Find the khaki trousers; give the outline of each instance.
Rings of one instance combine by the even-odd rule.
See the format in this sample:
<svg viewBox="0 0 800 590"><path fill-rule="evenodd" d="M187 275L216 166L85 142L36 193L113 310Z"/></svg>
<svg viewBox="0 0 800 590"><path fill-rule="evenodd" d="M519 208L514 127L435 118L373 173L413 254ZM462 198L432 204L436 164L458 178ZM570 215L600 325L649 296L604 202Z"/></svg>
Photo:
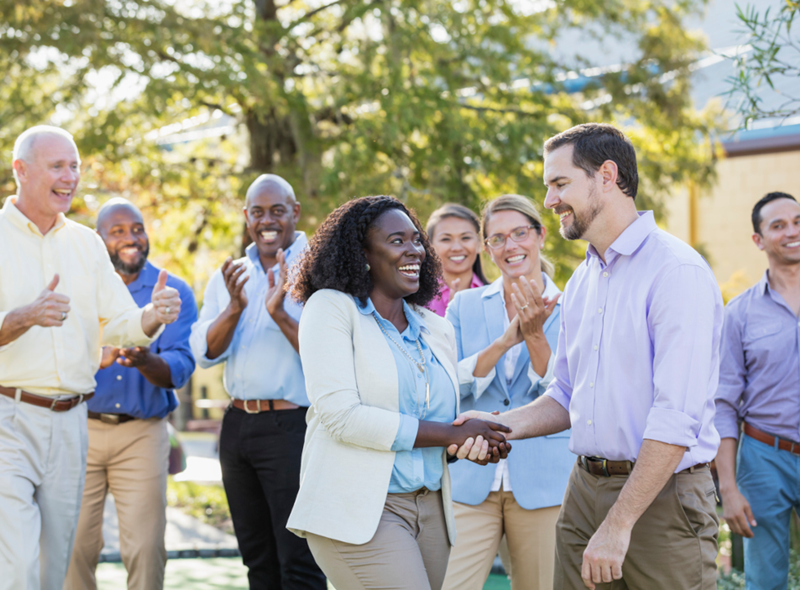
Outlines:
<svg viewBox="0 0 800 590"><path fill-rule="evenodd" d="M450 548L440 492L431 492L424 488L417 492L388 495L376 533L370 541L362 545L355 545L312 534L307 534L308 545L317 563L337 590L440 590L445 576Z"/></svg>
<svg viewBox="0 0 800 590"><path fill-rule="evenodd" d="M549 590L552 586L555 549L555 527L559 512L558 506L532 510L523 509L515 500L512 492L500 491L490 493L484 502L476 506L453 502L457 533L456 543L451 553L443 590L481 590L486 582L503 536L507 539L509 566L507 570L511 577L511 590Z"/></svg>
<svg viewBox="0 0 800 590"><path fill-rule="evenodd" d="M598 590L716 590L716 571L717 541L719 521L716 515L715 488L709 468L705 467L692 473L684 472L672 475L660 493L634 526L628 551L623 564L623 578L608 584L595 584ZM589 540L602 522L627 481L629 476L602 477L590 474L576 463L571 475L557 524L555 590L585 590L581 575L582 556Z"/></svg>
<svg viewBox="0 0 800 590"><path fill-rule="evenodd" d="M169 439L165 419L134 420L113 426L93 419L88 420L89 446L85 485L75 544L64 590L96 590L95 571L104 542L102 534L103 516L106 494L110 491L114 497L119 521L120 553L128 573L128 590L157 590L163 587L166 552L164 539L166 524L166 485L168 469Z"/></svg>

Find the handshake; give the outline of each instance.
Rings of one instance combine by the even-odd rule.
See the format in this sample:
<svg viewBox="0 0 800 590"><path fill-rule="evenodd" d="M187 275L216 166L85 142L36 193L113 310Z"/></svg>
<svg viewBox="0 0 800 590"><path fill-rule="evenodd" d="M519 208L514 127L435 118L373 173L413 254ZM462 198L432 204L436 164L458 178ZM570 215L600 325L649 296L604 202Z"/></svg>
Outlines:
<svg viewBox="0 0 800 590"><path fill-rule="evenodd" d="M455 441L447 447L448 456L460 459L468 459L479 464L498 463L500 459L505 459L513 446L507 441L505 434L511 433L511 429L507 426L497 422L494 417L500 412L487 413L472 411L460 414L452 424L451 431Z"/></svg>

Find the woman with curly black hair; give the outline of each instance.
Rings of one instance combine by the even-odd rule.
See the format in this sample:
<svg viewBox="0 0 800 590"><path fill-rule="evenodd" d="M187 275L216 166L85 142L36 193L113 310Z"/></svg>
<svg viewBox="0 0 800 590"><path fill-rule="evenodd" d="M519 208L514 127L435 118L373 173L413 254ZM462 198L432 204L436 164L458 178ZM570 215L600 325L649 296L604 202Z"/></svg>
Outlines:
<svg viewBox="0 0 800 590"><path fill-rule="evenodd" d="M440 590L451 546L455 539L446 448L467 447L467 440L490 444L495 461L507 453L503 426L470 420L462 426L451 425L458 412L457 360L453 328L447 321L422 307L437 294L439 263L417 219L402 203L390 196L357 198L336 209L318 229L294 279L293 295L306 304L299 326L300 353L311 403L301 471L301 486L287 527L306 538L317 562L337 589L360 590L390 587L400 590Z"/></svg>

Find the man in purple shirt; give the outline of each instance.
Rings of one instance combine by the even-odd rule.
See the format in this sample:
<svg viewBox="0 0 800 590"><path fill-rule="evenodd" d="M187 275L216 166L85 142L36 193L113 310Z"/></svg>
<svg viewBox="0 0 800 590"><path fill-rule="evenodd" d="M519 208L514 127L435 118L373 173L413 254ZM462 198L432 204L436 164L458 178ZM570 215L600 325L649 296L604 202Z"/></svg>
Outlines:
<svg viewBox="0 0 800 590"><path fill-rule="evenodd" d="M529 405L495 417L513 429L510 438L546 436L572 427L570 449L579 456L571 475L557 525L555 589L602 588L650 590L715 590L718 522L715 512L715 489L707 463L714 458L720 441L713 420L723 308L720 293L710 268L695 250L657 227L652 212L637 212L635 204L638 182L635 152L629 140L611 125L585 123L562 133L545 142L544 180L548 190L545 205L560 216L562 236L589 241L586 259L576 270L564 290L560 332L553 379L545 394Z"/></svg>
<svg viewBox="0 0 800 590"><path fill-rule="evenodd" d="M800 205L791 195L774 191L757 202L752 213L753 241L767 256L769 266L761 281L729 302L725 309L719 385L716 396L716 426L722 438L716 461L724 509L723 516L733 532L744 536L746 582L748 590L775 590L788 587L790 513L800 508L800 390ZM736 454L740 422L744 433Z"/></svg>

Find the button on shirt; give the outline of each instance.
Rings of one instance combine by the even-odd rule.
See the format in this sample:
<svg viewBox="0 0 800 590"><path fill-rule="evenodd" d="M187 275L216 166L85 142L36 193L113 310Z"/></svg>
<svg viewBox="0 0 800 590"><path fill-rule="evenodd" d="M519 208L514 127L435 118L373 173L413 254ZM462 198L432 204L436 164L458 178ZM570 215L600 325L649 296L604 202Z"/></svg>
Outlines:
<svg viewBox="0 0 800 590"><path fill-rule="evenodd" d="M763 431L788 440L800 442L800 321L779 293L769 287L767 272L761 281L729 302L726 307L721 350L720 378L716 398L716 414L715 423L721 437L739 439L739 421L743 420Z"/></svg>
<svg viewBox="0 0 800 590"><path fill-rule="evenodd" d="M421 316L403 300L403 308L409 326L401 334L391 322L382 318L377 311L369 298L366 306L357 305L360 312L366 315L373 315L383 328L386 341L395 359L398 377L400 424L392 449L396 453L388 493L403 493L416 491L424 487L432 491L440 490L443 473L442 447L414 448L419 426L420 416L424 413L424 421L451 422L456 418L456 393L454 385L447 372L433 354L429 346L425 343L424 336L428 331ZM425 410L426 385L425 376L397 346L401 345L414 360L421 360L417 342L421 348L427 367L430 390L430 408Z"/></svg>
<svg viewBox="0 0 800 590"><path fill-rule="evenodd" d="M33 327L16 340L0 348L0 385L18 388L41 395L81 394L93 391L101 357L101 343L122 347L138 345L149 345L152 340L143 331L141 325L142 311L135 303L124 283L114 270L105 245L95 231L67 219L60 213L54 227L43 236L37 227L15 205L16 197L8 197L0 214L0 327L9 312L33 302L58 273L60 279L55 291L68 296L71 310L62 327Z"/></svg>
<svg viewBox="0 0 800 590"><path fill-rule="evenodd" d="M567 284L562 301L561 326L552 382L545 393L569 411L572 429L569 449L576 454L601 457L611 460L636 460L644 438L688 448L675 472L714 459L720 440L714 424L714 396L718 383L720 338L723 312L721 296L712 271L699 254L682 241L657 228L652 212L645 212L621 234L606 252L606 264L590 244L586 257Z"/></svg>
<svg viewBox="0 0 800 590"><path fill-rule="evenodd" d="M207 368L225 361L224 382L226 390L233 398L248 400L282 399L304 407L309 406L301 364L299 356L266 309L266 298L269 287L267 275L264 271L255 244L246 248L246 256L238 261L246 266L245 275L250 277L244 288L249 302L241 316L228 349L214 360L207 358L207 334L210 326L231 301L220 269L216 271L207 285L198 321L192 328L190 340L191 349L199 366ZM306 248L307 240L304 233L296 232L295 242L286 250L286 264L291 267ZM300 318L302 306L287 295L284 301L284 309L297 322ZM277 281L279 277L279 264L270 269Z"/></svg>
<svg viewBox="0 0 800 590"><path fill-rule="evenodd" d="M165 417L179 405L174 389L164 389L151 384L137 368L128 368L115 363L109 367L98 372L95 377L97 383L96 394L88 403L88 409L92 412L126 414L142 419ZM150 346L151 351L160 356L169 366L173 388L180 388L186 383L194 370L195 364L188 342L192 324L197 320L197 308L192 291L184 281L170 274L167 280L167 286L177 289L181 299L181 308L179 316L175 322L166 326L163 332ZM135 281L127 287L139 307L143 307L150 303L153 289L156 284L160 270L148 261Z"/></svg>

